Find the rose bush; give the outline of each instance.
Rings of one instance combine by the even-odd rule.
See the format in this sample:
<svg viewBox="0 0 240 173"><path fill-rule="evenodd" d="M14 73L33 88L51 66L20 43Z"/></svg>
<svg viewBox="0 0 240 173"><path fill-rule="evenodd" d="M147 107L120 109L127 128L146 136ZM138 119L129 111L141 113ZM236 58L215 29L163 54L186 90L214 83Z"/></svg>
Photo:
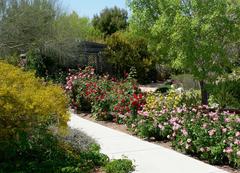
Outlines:
<svg viewBox="0 0 240 173"><path fill-rule="evenodd" d="M138 110L141 110L145 102L144 97L137 85L135 80L129 79L121 80L117 80L107 75L103 76L97 76L94 72L94 68L90 67L87 67L83 70L80 69L78 73L69 73L69 76L67 78L67 83L65 89L70 94L71 100L71 105L74 109L91 111L97 119L110 120L119 121L123 119L125 115L130 114L136 115Z"/></svg>
<svg viewBox="0 0 240 173"><path fill-rule="evenodd" d="M149 112L140 111L136 119L128 119L128 127L140 136L146 138L151 138L153 137L158 140L171 141L174 148L185 153L191 154L208 161L213 164L228 164L239 168L240 164L240 115L235 114L235 113L215 111L209 111L206 107L188 108L184 106L171 109L164 108L161 111L157 110L153 110Z"/></svg>
<svg viewBox="0 0 240 173"><path fill-rule="evenodd" d="M228 112L222 112L219 110L213 110L206 106L201 106L197 100L200 100L198 92L189 93L192 91L178 93L175 91L171 91L167 94L155 93L151 93L146 96L146 103L141 111L138 111L138 116L135 118L131 117L127 118L127 124L129 129L141 137L146 138L153 138L157 140L167 141L171 141L173 147L182 152L196 156L213 164L229 164L239 168L240 164L240 115Z"/></svg>
<svg viewBox="0 0 240 173"><path fill-rule="evenodd" d="M207 160L211 163L216 164L225 164L227 163L232 165L238 167L240 166L240 157L239 153L237 153L240 149L240 145L239 138L238 134L240 130L239 116L233 113L225 112L213 111L209 111L202 109L197 109L193 108L183 112L176 114L177 118L180 119L179 128L175 132L175 136L173 139L172 143L175 148L188 153L198 156L202 159Z"/></svg>
<svg viewBox="0 0 240 173"><path fill-rule="evenodd" d="M233 113L210 109L206 106L200 106L200 92L195 90L186 91L170 90L167 94L155 93L144 94L140 92L135 81L131 80L124 80L118 81L108 76L99 77L94 74L94 69L88 66L86 69L69 75L66 90L71 94L72 106L82 110L88 105L92 112L98 119L111 120L126 123L129 129L138 135L144 138L153 138L157 140L167 141L171 141L172 145L175 149L198 157L214 164L229 164L238 168L240 167L240 115Z"/></svg>

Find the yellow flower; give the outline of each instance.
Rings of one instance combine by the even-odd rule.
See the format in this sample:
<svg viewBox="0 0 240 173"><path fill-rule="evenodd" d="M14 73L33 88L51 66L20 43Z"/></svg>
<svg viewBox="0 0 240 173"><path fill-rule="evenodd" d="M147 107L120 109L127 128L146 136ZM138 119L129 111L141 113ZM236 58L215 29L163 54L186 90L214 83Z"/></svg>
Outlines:
<svg viewBox="0 0 240 173"><path fill-rule="evenodd" d="M18 68L0 61L0 120L2 123L0 131L5 131L4 133L5 135L9 135L15 131L12 129L24 129L29 131L33 128L40 125L44 125L53 124L57 126L62 128L67 126L67 122L69 119L67 104L67 98L64 92L61 87L53 84L48 84L42 80L35 77L34 73L30 72L25 72ZM8 126L8 130L4 129ZM1 132L0 136L3 135Z"/></svg>

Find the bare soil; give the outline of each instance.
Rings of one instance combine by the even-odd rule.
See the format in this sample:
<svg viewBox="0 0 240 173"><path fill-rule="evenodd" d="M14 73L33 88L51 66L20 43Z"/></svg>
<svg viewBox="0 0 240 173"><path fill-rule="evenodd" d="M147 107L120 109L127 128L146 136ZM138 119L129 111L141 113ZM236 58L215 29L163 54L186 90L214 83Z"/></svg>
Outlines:
<svg viewBox="0 0 240 173"><path fill-rule="evenodd" d="M87 113L81 113L79 116L83 118L91 121L102 125L115 130L128 134L133 136L137 136L135 135L127 129L127 126L123 124L118 124L113 122L99 121L95 120L92 116L91 118L91 114ZM148 139L147 141L154 143L161 146L165 148L174 150L171 146L171 142L165 142L152 140L150 138L150 140ZM226 165L220 166L216 165L214 165L220 169L222 169L229 172L230 173L240 173L240 171L239 169L235 169ZM101 170L99 170L95 173L105 173ZM207 161L203 161L206 163L207 163ZM196 158L195 158L195 159L199 160ZM147 139L142 139L145 140Z"/></svg>
<svg viewBox="0 0 240 173"><path fill-rule="evenodd" d="M103 169L99 168L97 169L96 169L92 172L95 173L106 173Z"/></svg>

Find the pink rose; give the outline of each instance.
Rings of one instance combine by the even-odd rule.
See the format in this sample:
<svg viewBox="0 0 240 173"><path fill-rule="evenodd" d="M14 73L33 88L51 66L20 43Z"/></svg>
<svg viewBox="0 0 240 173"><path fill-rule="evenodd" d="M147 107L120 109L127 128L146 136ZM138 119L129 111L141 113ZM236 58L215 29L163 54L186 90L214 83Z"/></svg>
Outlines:
<svg viewBox="0 0 240 173"><path fill-rule="evenodd" d="M230 120L229 118L225 118L225 120L223 120L227 123L231 121Z"/></svg>
<svg viewBox="0 0 240 173"><path fill-rule="evenodd" d="M177 123L174 122L172 129L174 130L174 131L179 129L180 128L182 127Z"/></svg>
<svg viewBox="0 0 240 173"><path fill-rule="evenodd" d="M178 119L174 117L175 118L171 118L170 121L171 124L174 124Z"/></svg>
<svg viewBox="0 0 240 173"><path fill-rule="evenodd" d="M240 118L236 118L236 122L239 123L240 123Z"/></svg>
<svg viewBox="0 0 240 173"><path fill-rule="evenodd" d="M207 124L205 122L202 127L205 129L207 128Z"/></svg>
<svg viewBox="0 0 240 173"><path fill-rule="evenodd" d="M237 154L238 157L240 157L240 151L238 151Z"/></svg>
<svg viewBox="0 0 240 173"><path fill-rule="evenodd" d="M185 137L186 135L187 137L188 133L186 129L182 129L181 131Z"/></svg>
<svg viewBox="0 0 240 173"><path fill-rule="evenodd" d="M213 118L213 121L218 121L219 117L217 116Z"/></svg>
<svg viewBox="0 0 240 173"><path fill-rule="evenodd" d="M240 140L237 140L237 138L234 142L234 144L239 145L240 145Z"/></svg>
<svg viewBox="0 0 240 173"><path fill-rule="evenodd" d="M159 124L158 127L162 130L166 129L165 128L163 125Z"/></svg>
<svg viewBox="0 0 240 173"><path fill-rule="evenodd" d="M203 105L202 107L206 109L210 108L207 106L209 105Z"/></svg>
<svg viewBox="0 0 240 173"><path fill-rule="evenodd" d="M214 129L208 131L209 136L213 136L215 134L216 130Z"/></svg>
<svg viewBox="0 0 240 173"><path fill-rule="evenodd" d="M193 112L197 112L197 111L194 107L192 110Z"/></svg>
<svg viewBox="0 0 240 173"><path fill-rule="evenodd" d="M224 133L228 132L227 131L227 128L223 128L222 131Z"/></svg>
<svg viewBox="0 0 240 173"><path fill-rule="evenodd" d="M228 147L222 151L226 153L229 154L233 152L233 151L231 147Z"/></svg>

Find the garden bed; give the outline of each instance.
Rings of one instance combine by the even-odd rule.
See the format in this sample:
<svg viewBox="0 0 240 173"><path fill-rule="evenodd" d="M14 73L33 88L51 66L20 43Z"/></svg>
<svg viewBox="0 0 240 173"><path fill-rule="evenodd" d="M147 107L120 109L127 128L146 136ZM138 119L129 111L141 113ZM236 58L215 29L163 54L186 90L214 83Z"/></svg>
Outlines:
<svg viewBox="0 0 240 173"><path fill-rule="evenodd" d="M119 124L114 122L100 121L97 120L92 117L90 113L81 113L77 115L81 116L80 117L85 119L99 124L112 129L128 134L134 136L138 136L132 132L130 132L125 124ZM149 139L145 138L144 140L145 140L152 143L159 145L165 148L174 150L171 146L171 142L167 142L159 141L153 139ZM240 173L240 170L236 169L233 168L227 165L221 165L223 166L215 165L217 167L226 171L230 173ZM104 173L99 170L98 171L100 172L96 172L99 173ZM198 160L198 158L194 157L192 158L194 158ZM210 164L206 161L202 161L204 162Z"/></svg>
<svg viewBox="0 0 240 173"><path fill-rule="evenodd" d="M88 67L75 73L70 73L67 79L66 91L69 95L71 99L71 107L80 112L85 111L90 112L93 117L104 125L108 124L109 128L121 127L120 129L128 134L126 128L134 134L144 139L167 142L171 143L172 148L178 151L206 161L213 165L228 165L239 169L240 165L240 115L230 111L222 111L219 109L212 109L205 105L201 105L200 91L196 90L185 91L172 88L172 87L165 91L166 87L158 92L142 93L136 81L130 78L118 80L109 76L95 76L93 67ZM124 124L122 127L116 124ZM102 122L107 121L111 123Z"/></svg>

